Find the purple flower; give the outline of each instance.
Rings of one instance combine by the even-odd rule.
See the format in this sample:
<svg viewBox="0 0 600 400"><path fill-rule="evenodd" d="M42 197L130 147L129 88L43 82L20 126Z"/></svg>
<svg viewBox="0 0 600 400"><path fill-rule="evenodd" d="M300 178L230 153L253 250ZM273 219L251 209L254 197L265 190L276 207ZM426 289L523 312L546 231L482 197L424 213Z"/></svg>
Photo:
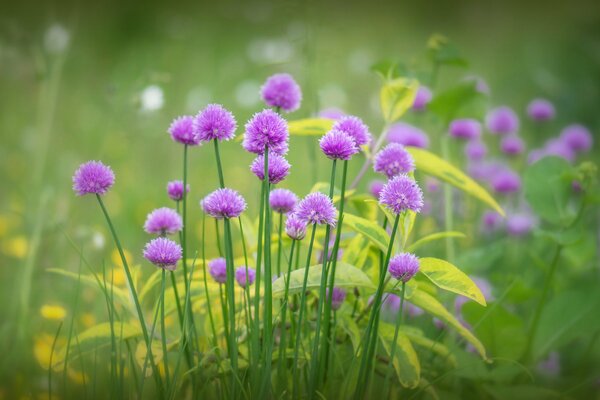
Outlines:
<svg viewBox="0 0 600 400"><path fill-rule="evenodd" d="M431 101L432 97L432 92L428 87L424 86L420 86L417 91L415 99L412 106L413 111L423 111L426 107L427 104Z"/></svg>
<svg viewBox="0 0 600 400"><path fill-rule="evenodd" d="M397 316L400 310L400 305L401 301L400 297L395 294L391 293L384 293L382 298L381 311L381 317L384 322L395 324L397 321ZM424 314L424 311L420 308L412 304L405 301L404 304L404 310L409 317L417 317Z"/></svg>
<svg viewBox="0 0 600 400"><path fill-rule="evenodd" d="M182 116L175 119L171 124L168 130L173 140L182 144L186 145L195 146L200 144L200 139L195 135L194 128L194 118L191 116Z"/></svg>
<svg viewBox="0 0 600 400"><path fill-rule="evenodd" d="M349 160L354 154L358 153L359 150L354 140L350 135L343 131L332 129L323 136L319 141L320 147L324 154L329 158L333 160Z"/></svg>
<svg viewBox="0 0 600 400"><path fill-rule="evenodd" d="M389 143L398 143L405 146L409 146L421 148L427 148L429 145L429 139L426 133L420 129L408 123L399 122L390 126L387 135L387 139Z"/></svg>
<svg viewBox="0 0 600 400"><path fill-rule="evenodd" d="M501 148L502 152L508 155L516 155L520 154L524 151L525 147L523 140L519 137L511 134L504 137L501 142Z"/></svg>
<svg viewBox="0 0 600 400"><path fill-rule="evenodd" d="M213 279L217 282L221 284L226 284L226 279L227 271L226 262L225 258L217 258L209 261L208 263L209 273Z"/></svg>
<svg viewBox="0 0 600 400"><path fill-rule="evenodd" d="M500 171L491 178L491 185L494 191L505 194L517 192L521 189L521 180L519 175L513 171L507 168L502 171Z"/></svg>
<svg viewBox="0 0 600 400"><path fill-rule="evenodd" d="M266 147L272 152L282 155L286 154L288 150L288 139L289 135L288 131L287 122L277 113L269 109L264 110L255 114L252 118L245 126L245 133L243 142L243 146L247 151L257 154L263 154Z"/></svg>
<svg viewBox="0 0 600 400"><path fill-rule="evenodd" d="M341 118L333 125L332 130L336 130L344 132L348 134L354 141L357 147L367 145L371 142L372 138L371 134L369 131L369 129L360 118L353 116L345 116Z"/></svg>
<svg viewBox="0 0 600 400"><path fill-rule="evenodd" d="M556 378L560 376L561 371L560 354L555 351L549 353L546 359L542 360L537 364L536 368L537 372L549 378Z"/></svg>
<svg viewBox="0 0 600 400"><path fill-rule="evenodd" d="M494 211L488 210L483 213L482 220L483 230L486 232L492 232L497 230L500 228L502 221L501 215Z"/></svg>
<svg viewBox="0 0 600 400"><path fill-rule="evenodd" d="M385 185L385 182L380 180L375 180L370 183L369 187L369 191L373 197L377 198L378 199L382 190Z"/></svg>
<svg viewBox="0 0 600 400"><path fill-rule="evenodd" d="M245 266L241 266L236 269L235 273L235 277L237 282L242 288L246 288L246 287L251 285L255 282L256 273L255 269Z"/></svg>
<svg viewBox="0 0 600 400"><path fill-rule="evenodd" d="M279 188L271 191L269 197L269 202L271 209L278 213L285 214L291 212L295 206L298 200L297 196L291 191L286 189Z"/></svg>
<svg viewBox="0 0 600 400"><path fill-rule="evenodd" d="M334 120L338 120L345 116L346 115L343 110L342 110L338 108L329 108L319 111L318 116L322 118L332 119Z"/></svg>
<svg viewBox="0 0 600 400"><path fill-rule="evenodd" d="M397 175L414 171L415 166L414 161L410 154L401 144L395 143L391 143L387 145L380 151L376 154L374 164L374 171L385 174L389 179Z"/></svg>
<svg viewBox="0 0 600 400"><path fill-rule="evenodd" d="M181 230L183 226L182 217L174 210L166 207L162 207L153 211L148 215L144 225L144 229L147 233L160 235L173 234Z"/></svg>
<svg viewBox="0 0 600 400"><path fill-rule="evenodd" d="M419 260L414 254L410 253L401 253L394 256L390 261L388 267L388 271L392 277L405 283L409 281L419 270Z"/></svg>
<svg viewBox="0 0 600 400"><path fill-rule="evenodd" d="M238 217L246 208L246 202L242 196L235 190L227 188L222 188L216 190L205 197L201 202L202 207L207 214L215 218L220 219L225 218L229 219Z"/></svg>
<svg viewBox="0 0 600 400"><path fill-rule="evenodd" d="M306 233L307 221L299 217L295 213L291 213L287 215L285 230L288 236L292 239L297 240L301 240L305 237Z"/></svg>
<svg viewBox="0 0 600 400"><path fill-rule="evenodd" d="M473 119L456 119L450 123L449 129L449 133L452 137L460 139L471 140L481 137L481 124L477 121Z"/></svg>
<svg viewBox="0 0 600 400"><path fill-rule="evenodd" d="M302 93L300 88L291 75L284 73L275 74L268 78L261 89L261 96L266 104L271 107L277 107L287 112L293 112L299 108L302 98Z"/></svg>
<svg viewBox="0 0 600 400"><path fill-rule="evenodd" d="M544 149L534 149L529 152L527 159L529 164L532 164L544 157L546 153Z"/></svg>
<svg viewBox="0 0 600 400"><path fill-rule="evenodd" d="M535 225L535 221L532 215L528 213L518 213L507 216L506 229L509 235L514 236L521 236L525 235L531 231Z"/></svg>
<svg viewBox="0 0 600 400"><path fill-rule="evenodd" d="M480 161L486 156L487 152L487 147L482 141L478 140L471 140L466 143L464 148L464 152L467 157L468 158L473 161Z"/></svg>
<svg viewBox="0 0 600 400"><path fill-rule="evenodd" d="M425 186L427 191L433 193L438 192L440 188L440 183L437 179L429 177L426 178Z"/></svg>
<svg viewBox="0 0 600 400"><path fill-rule="evenodd" d="M589 130L585 126L578 124L572 124L563 129L561 133L560 137L563 143L571 150L576 153L588 151L592 146L593 142L593 138Z"/></svg>
<svg viewBox="0 0 600 400"><path fill-rule="evenodd" d="M337 310L341 307L345 300L347 294L345 290L341 288L337 287L333 287L333 293L331 297L331 305L332 310L336 311ZM329 288L327 288L326 293L327 299L329 299L330 297Z"/></svg>
<svg viewBox="0 0 600 400"><path fill-rule="evenodd" d="M423 194L420 188L414 180L406 175L398 175L390 180L384 187L381 192L379 200L380 203L386 206L395 214L399 214L407 210L411 210L418 213L423 206Z"/></svg>
<svg viewBox="0 0 600 400"><path fill-rule="evenodd" d="M180 245L169 239L162 237L154 239L147 243L143 252L144 257L153 264L161 268L174 271L177 263L182 257L182 249Z"/></svg>
<svg viewBox="0 0 600 400"><path fill-rule="evenodd" d="M219 104L209 104L197 115L193 121L193 130L196 136L197 140L207 142L215 139L220 141L227 140L234 138L237 125L236 121L232 113Z"/></svg>
<svg viewBox="0 0 600 400"><path fill-rule="evenodd" d="M495 176L501 172L506 170L507 168L504 164L497 161L483 161L473 162L469 164L467 169L469 174L476 179L483 181L491 181Z"/></svg>
<svg viewBox="0 0 600 400"><path fill-rule="evenodd" d="M475 90L479 93L486 95L489 95L491 92L489 86L485 80L483 78L475 76L468 76L464 78L464 81L471 82L475 82Z"/></svg>
<svg viewBox="0 0 600 400"><path fill-rule="evenodd" d="M168 195L172 200L177 201L181 201L183 198L183 182L178 180L174 181L168 182L167 187L167 191ZM186 186L186 193L189 193L190 189L190 185L188 183Z"/></svg>
<svg viewBox="0 0 600 400"><path fill-rule="evenodd" d="M73 183L73 189L79 197L88 194L104 195L112 186L115 180L115 176L111 168L99 161L88 161L87 163L81 164L74 174L72 179Z"/></svg>
<svg viewBox="0 0 600 400"><path fill-rule="evenodd" d="M297 206L295 212L299 218L307 222L307 224L327 224L333 227L336 225L337 220L336 213L336 209L331 199L327 196L319 192L315 192L307 195Z"/></svg>
<svg viewBox="0 0 600 400"><path fill-rule="evenodd" d="M284 157L272 152L269 152L268 161L268 171L269 183L276 184L285 179L289 173L290 165ZM264 155L260 154L255 158L250 167L251 171L262 181L264 178Z"/></svg>
<svg viewBox="0 0 600 400"><path fill-rule="evenodd" d="M545 99L538 98L531 101L527 107L527 113L529 117L533 120L538 121L545 121L553 119L555 116L555 109L552 103Z"/></svg>
<svg viewBox="0 0 600 400"><path fill-rule="evenodd" d="M506 106L501 106L490 111L486 117L486 126L489 131L494 134L504 134L517 133L519 126L519 119L515 112L510 108Z"/></svg>
<svg viewBox="0 0 600 400"><path fill-rule="evenodd" d="M574 161L576 157L575 151L560 138L555 138L547 141L544 146L542 156L555 156L560 157L570 162Z"/></svg>

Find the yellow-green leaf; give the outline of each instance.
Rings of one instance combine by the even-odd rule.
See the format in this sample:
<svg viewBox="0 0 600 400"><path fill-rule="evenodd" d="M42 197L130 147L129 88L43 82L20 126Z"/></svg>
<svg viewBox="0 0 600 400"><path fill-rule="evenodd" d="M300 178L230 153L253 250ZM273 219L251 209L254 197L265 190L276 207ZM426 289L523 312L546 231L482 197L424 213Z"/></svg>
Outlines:
<svg viewBox="0 0 600 400"><path fill-rule="evenodd" d="M308 136L319 136L323 135L332 128L335 121L331 119L325 118L308 118L288 122L288 130L291 135Z"/></svg>
<svg viewBox="0 0 600 400"><path fill-rule="evenodd" d="M441 288L469 298L486 307L486 301L484 296L481 291L473 281L468 276L455 266L447 261L435 258L421 258L419 261L419 271L422 273L437 286Z"/></svg>
<svg viewBox="0 0 600 400"><path fill-rule="evenodd" d="M425 350L435 353L452 366L456 366L457 362L456 358L452 353L450 349L438 341L433 340L425 336L423 332L420 329L409 326L403 326L400 328L402 333L408 337L413 345L421 347ZM391 327L391 325L382 322L381 326Z"/></svg>
<svg viewBox="0 0 600 400"><path fill-rule="evenodd" d="M423 237L407 247L406 251L411 252L415 251L415 250L423 245L432 241L438 240L450 237L457 238L466 238L465 234L455 231L445 231L443 232L439 232L428 235Z"/></svg>
<svg viewBox="0 0 600 400"><path fill-rule="evenodd" d="M400 332L397 337L394 358L392 362L398 378L403 387L414 388L418 386L420 378L420 363L416 352L407 336ZM380 338L384 349L389 357L391 354L391 349L394 337L394 327L383 323L380 327Z"/></svg>
<svg viewBox="0 0 600 400"><path fill-rule="evenodd" d="M382 113L386 122L393 122L397 120L412 106L419 86L417 81L413 79L403 78L398 78L386 82L383 86L380 93L380 100Z"/></svg>
<svg viewBox="0 0 600 400"><path fill-rule="evenodd" d="M487 204L503 216L505 215L504 211L494 199L486 190L460 170L446 161L434 154L426 150L413 147L406 147L415 160L416 169L428 174L436 177L454 186L468 194L482 201Z"/></svg>
<svg viewBox="0 0 600 400"><path fill-rule="evenodd" d="M366 237L375 245L380 249L385 252L389 243L389 234L375 222L347 213L345 213L344 216L343 224L353 230L364 235Z"/></svg>
<svg viewBox="0 0 600 400"><path fill-rule="evenodd" d="M426 292L418 289L414 292L412 296L408 301L441 320L443 322L455 329L458 333L476 349L483 359L487 360L486 352L482 343L467 329L437 300Z"/></svg>

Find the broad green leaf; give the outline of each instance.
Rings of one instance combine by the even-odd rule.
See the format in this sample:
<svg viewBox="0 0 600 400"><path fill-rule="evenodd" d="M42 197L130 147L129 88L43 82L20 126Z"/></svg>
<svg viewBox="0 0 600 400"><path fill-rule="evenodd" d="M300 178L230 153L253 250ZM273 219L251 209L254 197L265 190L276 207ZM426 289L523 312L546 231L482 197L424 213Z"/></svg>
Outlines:
<svg viewBox="0 0 600 400"><path fill-rule="evenodd" d="M390 123L397 120L412 106L419 86L417 81L413 79L403 78L398 78L385 82L380 93L380 100L382 113L386 122Z"/></svg>
<svg viewBox="0 0 600 400"><path fill-rule="evenodd" d="M157 270L153 272L143 285L138 296L141 303L145 297L150 291L153 287L158 285L160 283L161 279L161 273L162 273L161 269L157 269Z"/></svg>
<svg viewBox="0 0 600 400"><path fill-rule="evenodd" d="M572 166L564 159L557 157L544 157L527 168L524 175L524 194L526 199L533 211L549 222L559 225L567 225L575 216L574 210L569 210L568 205L572 191L572 178L575 172Z"/></svg>
<svg viewBox="0 0 600 400"><path fill-rule="evenodd" d="M431 102L427 105L427 109L438 116L446 125L453 119L460 117L466 118L466 117L479 119L483 116L487 102L487 97L477 90L477 82L473 81L464 81L440 93L435 95Z"/></svg>
<svg viewBox="0 0 600 400"><path fill-rule="evenodd" d="M348 314L342 314L338 322L342 328L348 335L352 344L354 352L357 352L360 346L362 338L361 333L356 322L354 318L353 318Z"/></svg>
<svg viewBox="0 0 600 400"><path fill-rule="evenodd" d="M461 232L453 231L446 231L442 232L439 232L427 235L428 236L423 237L410 245L405 250L409 252L414 252L415 250L423 245L432 241L443 239L450 237L457 238L464 238L467 236Z"/></svg>
<svg viewBox="0 0 600 400"><path fill-rule="evenodd" d="M468 63L465 58L462 57L457 47L445 36L438 34L434 34L429 39L427 45L428 55L434 64L464 67L468 67Z"/></svg>
<svg viewBox="0 0 600 400"><path fill-rule="evenodd" d="M291 121L288 122L288 130L291 135L308 136L321 136L331 129L335 121L331 119L325 118L306 118L308 119L303 119Z"/></svg>
<svg viewBox="0 0 600 400"><path fill-rule="evenodd" d="M377 221L378 209L377 203L371 195L365 194L356 194L349 199L352 205L357 209L359 216L368 219L366 220Z"/></svg>
<svg viewBox="0 0 600 400"><path fill-rule="evenodd" d="M342 287L361 287L374 288L373 284L367 275L361 270L355 266L338 261L336 266L335 285ZM305 268L293 270L290 276L289 291L290 294L299 292L302 290ZM320 287L321 283L321 278L322 264L309 267L307 286L307 290ZM278 297L283 296L285 287L284 275L273 282L272 291L273 297Z"/></svg>
<svg viewBox="0 0 600 400"><path fill-rule="evenodd" d="M485 348L481 342L467 329L448 311L444 307L441 303L432 296L419 289L414 292L412 296L408 301L421 308L425 311L433 315L456 330L463 338L473 345L482 358L487 359Z"/></svg>
<svg viewBox="0 0 600 400"><path fill-rule="evenodd" d="M409 237L413 230L416 219L416 213L411 210L405 210L401 215L399 226L400 233L402 241L402 248L405 248L407 242Z"/></svg>
<svg viewBox="0 0 600 400"><path fill-rule="evenodd" d="M486 190L460 170L436 155L426 150L412 147L407 147L407 149L414 158L417 170L436 177L454 186L468 194L482 201L490 206L501 215L506 216L503 210L500 206Z"/></svg>
<svg viewBox="0 0 600 400"><path fill-rule="evenodd" d="M437 258L421 258L419 261L419 272L422 273L437 286L443 289L453 292L471 299L486 307L486 301L484 296L481 291L473 281L468 276L455 266L448 262Z"/></svg>
<svg viewBox="0 0 600 400"><path fill-rule="evenodd" d="M408 326L401 326L401 332L409 338L412 344L421 347L425 350L435 353L448 363L453 366L457 365L456 357L452 353L450 349L438 341L426 337L423 332L419 329Z"/></svg>
<svg viewBox="0 0 600 400"><path fill-rule="evenodd" d="M398 378L401 384L405 387L410 388L414 388L418 386L420 378L420 365L418 357L410 341L407 336L400 332L397 337L395 354L392 362ZM387 355L391 356L391 349L394 337L394 327L388 324L382 324L379 330L380 340Z"/></svg>
<svg viewBox="0 0 600 400"><path fill-rule="evenodd" d="M361 252L363 252L369 241L361 234L357 234L348 244L345 248L342 257L342 261L355 266L361 266L356 262L359 261Z"/></svg>
<svg viewBox="0 0 600 400"><path fill-rule="evenodd" d="M389 243L389 234L375 222L347 213L345 213L344 216L343 224L354 231L364 235L366 237L376 246L381 250L385 252Z"/></svg>
<svg viewBox="0 0 600 400"><path fill-rule="evenodd" d="M402 76L408 76L409 72L408 68L404 64L390 60L382 60L371 66L370 70L380 75L381 79L388 80L393 79Z"/></svg>

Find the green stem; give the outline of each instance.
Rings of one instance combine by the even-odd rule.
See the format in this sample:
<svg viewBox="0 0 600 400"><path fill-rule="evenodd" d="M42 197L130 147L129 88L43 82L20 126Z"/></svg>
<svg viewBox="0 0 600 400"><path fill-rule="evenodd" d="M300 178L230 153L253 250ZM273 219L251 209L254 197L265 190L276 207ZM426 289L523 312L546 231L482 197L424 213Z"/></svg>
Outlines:
<svg viewBox="0 0 600 400"><path fill-rule="evenodd" d="M401 295L400 308L397 317L393 340L391 344L390 359L388 364L385 378L383 388L383 394L386 395L388 391L389 380L391 376L391 373L394 368L393 364L396 350L397 346L397 341L399 333L400 324L404 324L404 309L405 291L405 287L406 283L402 281L402 291Z"/></svg>
<svg viewBox="0 0 600 400"><path fill-rule="evenodd" d="M214 147L216 159L220 187L223 188L225 187L224 181L223 172L220 155L218 141L217 139L214 139Z"/></svg>
<svg viewBox="0 0 600 400"><path fill-rule="evenodd" d="M162 268L161 289L161 337L163 356L163 363L165 371L166 389L168 392L170 381L168 362L167 348L166 337L165 312L165 306L164 302L166 287L166 270Z"/></svg>
<svg viewBox="0 0 600 400"><path fill-rule="evenodd" d="M280 213L279 216L278 237L278 244L277 265L277 276L279 277L281 274L281 265L282 249L282 245L283 223L283 213Z"/></svg>
<svg viewBox="0 0 600 400"><path fill-rule="evenodd" d="M288 265L287 273L285 277L285 283L284 294L281 307L282 311L280 334L279 352L278 363L278 369L279 391L282 392L285 390L285 363L286 342L287 336L287 330L286 326L287 322L288 296L289 290L290 276L291 274L296 240L292 240Z"/></svg>
<svg viewBox="0 0 600 400"><path fill-rule="evenodd" d="M212 308L211 301L208 289L207 276L206 260L205 245L206 231L205 226L206 216L207 215L203 214L202 219L202 245L201 243L202 251L203 280L206 302L207 300L207 309L210 323L211 327L211 332L213 336L213 346L217 347L217 335L212 312Z"/></svg>
<svg viewBox="0 0 600 400"><path fill-rule="evenodd" d="M224 240L226 255L226 296L228 304L228 308L230 329L229 333L230 349L229 355L232 369L232 385L233 399L237 398L238 362L237 339L235 315L235 301L234 278L234 263L232 245L232 240L230 222L226 217L224 220Z"/></svg>
<svg viewBox="0 0 600 400"><path fill-rule="evenodd" d="M59 324L59 325L52 344L51 351L49 359L48 372L48 392L49 400L52 400L53 396L52 395L52 367L53 357L57 341L60 334L61 329L63 325L63 324L62 320Z"/></svg>
<svg viewBox="0 0 600 400"><path fill-rule="evenodd" d="M445 231L453 231L453 205L452 186L448 184L444 184L444 215ZM452 237L448 236L445 240L446 252L446 259L451 262L454 261L455 255L454 241ZM451 162L451 158L449 146L449 137L444 137L441 141L443 158L449 162Z"/></svg>
<svg viewBox="0 0 600 400"><path fill-rule="evenodd" d="M149 337L143 313L135 287L132 275L119 239L106 208L101 197L97 194L96 196L104 215L118 250L126 275L131 295L133 299L137 314L141 327L144 340L153 370L153 375L160 393L160 398L164 397L164 390L158 370L154 362L151 346L151 342Z"/></svg>

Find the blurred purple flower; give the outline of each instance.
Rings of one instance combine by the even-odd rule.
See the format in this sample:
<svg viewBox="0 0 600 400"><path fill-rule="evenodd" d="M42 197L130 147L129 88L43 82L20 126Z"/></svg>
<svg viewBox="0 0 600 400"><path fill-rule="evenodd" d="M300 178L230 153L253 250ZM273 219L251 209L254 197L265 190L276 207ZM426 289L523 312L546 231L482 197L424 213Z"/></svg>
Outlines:
<svg viewBox="0 0 600 400"><path fill-rule="evenodd" d="M421 148L429 148L429 139L427 134L420 129L408 123L399 122L390 126L387 135L387 139L389 143L397 143L406 146L411 146Z"/></svg>
<svg viewBox="0 0 600 400"><path fill-rule="evenodd" d="M287 122L277 113L269 109L257 113L249 120L245 126L245 133L243 142L243 146L246 151L257 154L263 154L266 148L280 155L285 155L288 150L288 140L289 136Z"/></svg>
<svg viewBox="0 0 600 400"><path fill-rule="evenodd" d="M502 138L501 143L501 148L502 152L506 154L511 156L520 154L524 151L525 147L524 141L516 135L511 134Z"/></svg>
<svg viewBox="0 0 600 400"><path fill-rule="evenodd" d="M561 133L560 138L564 145L574 152L576 153L589 151L591 148L593 143L593 139L592 135L588 129L584 126L579 124L573 124L564 128Z"/></svg>
<svg viewBox="0 0 600 400"><path fill-rule="evenodd" d="M299 109L302 98L302 93L300 88L291 75L286 73L281 73L279 74L275 74L269 77L261 88L261 97L268 106L273 107L277 107L289 113Z"/></svg>
<svg viewBox="0 0 600 400"><path fill-rule="evenodd" d="M291 213L287 215L285 230L288 236L292 239L297 240L303 240L306 234L307 220L298 217L295 213Z"/></svg>
<svg viewBox="0 0 600 400"><path fill-rule="evenodd" d="M213 279L217 282L221 284L226 284L226 279L227 271L226 262L225 258L217 258L213 259L208 262L209 273Z"/></svg>
<svg viewBox="0 0 600 400"><path fill-rule="evenodd" d="M235 277L237 282L242 288L246 288L246 287L251 285L255 282L256 273L255 269L245 266L241 266L236 269L235 273Z"/></svg>
<svg viewBox="0 0 600 400"><path fill-rule="evenodd" d="M143 252L144 257L153 264L161 268L172 271L175 270L177 262L182 258L182 249L180 245L169 239L162 237L154 239L147 243Z"/></svg>
<svg viewBox="0 0 600 400"><path fill-rule="evenodd" d="M510 108L506 106L502 106L494 109L489 112L486 117L486 126L489 132L493 134L506 134L517 133L519 129L519 119L515 112Z"/></svg>
<svg viewBox="0 0 600 400"><path fill-rule="evenodd" d="M179 201L183 199L183 182L178 180L174 181L172 181L168 182L167 187L167 193L169 197L170 198L175 201ZM186 193L189 193L190 189L190 185L188 183L186 186Z"/></svg>
<svg viewBox="0 0 600 400"><path fill-rule="evenodd" d="M72 177L73 189L79 197L88 194L104 195L113 185L115 181L115 176L111 168L99 161L88 161L87 163L81 164Z"/></svg>
<svg viewBox="0 0 600 400"><path fill-rule="evenodd" d="M182 144L186 145L195 146L200 144L200 140L195 133L193 128L194 122L194 118L191 116L182 116L175 119L171 124L168 130L173 140Z"/></svg>
<svg viewBox="0 0 600 400"><path fill-rule="evenodd" d="M345 300L347 294L345 290L339 287L334 287L333 289L333 293L331 297L331 306L332 310L336 311L337 310L341 307ZM327 288L326 293L326 295L328 299L330 298L329 289L330 288Z"/></svg>
<svg viewBox="0 0 600 400"><path fill-rule="evenodd" d="M343 110L333 107L332 108L328 108L321 110L318 114L319 117L324 118L336 120L340 119L346 115Z"/></svg>
<svg viewBox="0 0 600 400"><path fill-rule="evenodd" d="M471 140L466 143L464 148L464 152L468 159L474 161L480 161L486 156L487 152L487 147L482 141L478 140Z"/></svg>
<svg viewBox="0 0 600 400"><path fill-rule="evenodd" d="M495 211L487 210L482 216L482 220L483 230L486 232L490 232L497 231L501 227L502 223L502 216Z"/></svg>
<svg viewBox="0 0 600 400"><path fill-rule="evenodd" d="M369 191L371 195L378 199L380 195L381 191L385 185L386 182L379 180L372 180L369 186Z"/></svg>
<svg viewBox="0 0 600 400"><path fill-rule="evenodd" d="M545 121L553 119L555 116L555 109L553 104L549 101L545 99L539 98L533 100L528 104L527 109L527 113L530 118L535 121Z"/></svg>
<svg viewBox="0 0 600 400"><path fill-rule="evenodd" d="M500 171L491 178L491 185L494 191L505 194L517 192L521 189L521 180L519 175L515 172L507 168L501 171Z"/></svg>
<svg viewBox="0 0 600 400"><path fill-rule="evenodd" d="M471 140L479 138L481 135L481 124L477 121L473 119L456 119L450 123L449 130L449 134L453 137L459 139Z"/></svg>
<svg viewBox="0 0 600 400"><path fill-rule="evenodd" d="M371 142L372 138L371 134L366 124L359 118L355 116L346 116L339 119L332 127L332 131L336 130L344 132L348 134L354 141L357 147L360 148L360 146L367 145Z"/></svg>
<svg viewBox="0 0 600 400"><path fill-rule="evenodd" d="M173 234L182 230L183 224L181 216L174 210L167 207L162 207L155 210L148 214L144 225L144 229L147 233L160 235Z"/></svg>
<svg viewBox="0 0 600 400"><path fill-rule="evenodd" d="M555 351L551 351L547 357L539 362L536 367L537 372L549 378L556 378L560 376L561 371L560 354Z"/></svg>
<svg viewBox="0 0 600 400"><path fill-rule="evenodd" d="M522 212L510 215L507 218L506 225L506 229L509 235L514 236L522 236L528 234L534 227L536 222L533 216L529 213Z"/></svg>
<svg viewBox="0 0 600 400"><path fill-rule="evenodd" d="M272 210L279 213L285 214L291 212L295 206L298 201L297 196L291 191L287 189L279 188L271 191L269 197L269 203Z"/></svg>
<svg viewBox="0 0 600 400"><path fill-rule="evenodd" d="M413 111L423 111L432 98L432 92L428 87L424 86L419 86L412 107Z"/></svg>
<svg viewBox="0 0 600 400"><path fill-rule="evenodd" d="M544 146L542 156L556 156L564 159L570 162L574 161L576 157L575 151L560 138L555 138L547 141Z"/></svg>
<svg viewBox="0 0 600 400"><path fill-rule="evenodd" d="M376 172L382 173L390 178L400 174L412 172L415 168L415 164L413 158L401 144L395 143L391 143L387 145L375 155L374 170Z"/></svg>
<svg viewBox="0 0 600 400"><path fill-rule="evenodd" d="M219 104L209 104L197 115L193 121L193 130L198 140L205 142L211 141L215 139L220 141L227 140L234 138L237 125L236 121L232 113Z"/></svg>
<svg viewBox="0 0 600 400"><path fill-rule="evenodd" d="M270 184L277 184L286 178L289 173L290 165L284 157L272 152L269 152L268 161L268 176ZM251 172L261 180L264 180L264 162L265 164L264 153L256 157L250 166Z"/></svg>

